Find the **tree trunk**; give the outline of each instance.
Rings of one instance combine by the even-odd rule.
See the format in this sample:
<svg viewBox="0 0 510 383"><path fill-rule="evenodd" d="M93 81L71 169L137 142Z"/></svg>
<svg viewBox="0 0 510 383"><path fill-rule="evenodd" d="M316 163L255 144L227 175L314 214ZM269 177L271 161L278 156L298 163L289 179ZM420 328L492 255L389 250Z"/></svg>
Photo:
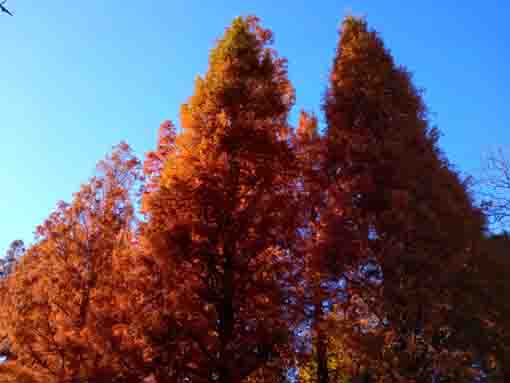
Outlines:
<svg viewBox="0 0 510 383"><path fill-rule="evenodd" d="M232 383L233 381L232 367L231 363L232 357L228 348L230 340L231 342L234 325L233 290L233 276L232 253L228 250L224 252L225 258L223 280L223 301L221 305L220 312L219 330L221 347L218 371L218 381L222 383Z"/></svg>
<svg viewBox="0 0 510 383"><path fill-rule="evenodd" d="M327 335L321 325L323 318L323 313L322 302L315 304L315 316L316 338L316 351L317 373L317 383L329 383L328 358L328 346Z"/></svg>

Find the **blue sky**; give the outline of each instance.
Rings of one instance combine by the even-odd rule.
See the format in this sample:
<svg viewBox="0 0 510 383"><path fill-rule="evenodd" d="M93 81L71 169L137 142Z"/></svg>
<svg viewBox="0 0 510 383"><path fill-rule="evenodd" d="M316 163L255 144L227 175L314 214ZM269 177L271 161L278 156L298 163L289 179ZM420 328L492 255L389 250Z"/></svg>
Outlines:
<svg viewBox="0 0 510 383"><path fill-rule="evenodd" d="M453 163L463 172L476 173L480 167L482 153L493 147L508 145L508 107L510 35L506 26L510 15L510 6L507 1L463 2L448 0L439 2L367 1L251 1L97 0L81 1L55 0L35 1L9 0L6 4L16 17L0 15L1 56L0 67L0 255L4 252L11 240L19 238L30 243L35 226L43 221L59 200L67 200L93 172L96 163L119 141L126 140L141 155L153 147L160 121L169 118L177 122L179 106L191 94L195 76L206 71L208 51L232 19L237 15L256 14L275 34L275 48L289 60L289 75L297 91L296 111L302 108L320 113L320 103L335 49L339 22L345 14L365 15L370 25L380 32L397 61L410 69L418 86L426 89L425 99L430 108L434 122L442 131L441 146Z"/></svg>

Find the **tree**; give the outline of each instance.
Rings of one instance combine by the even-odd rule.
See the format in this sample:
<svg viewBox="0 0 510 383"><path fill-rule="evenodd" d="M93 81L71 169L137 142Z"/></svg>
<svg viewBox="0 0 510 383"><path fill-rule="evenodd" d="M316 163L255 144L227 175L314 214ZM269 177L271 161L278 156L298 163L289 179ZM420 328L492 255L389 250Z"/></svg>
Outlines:
<svg viewBox="0 0 510 383"><path fill-rule="evenodd" d="M479 193L482 200L482 207L493 224L500 229L505 229L510 221L510 164L506 151L500 148L496 151L490 153L485 160L484 169L484 173L478 183L480 188Z"/></svg>
<svg viewBox="0 0 510 383"><path fill-rule="evenodd" d="M287 121L295 94L288 78L286 61L271 47L273 34L254 17L236 18L210 53L207 73L196 80L194 93L181 108L179 132L169 120L161 123L156 148L147 154L143 170L127 144L120 144L98 167L98 171L67 204L62 201L37 231L36 242L25 251L22 241L13 242L0 273L0 359L0 381L64 383L215 382L364 382L467 382L475 378L500 382L508 378L509 335L506 279L508 240L506 235L483 238L484 216L473 204L467 180L462 179L438 148L438 131L428 121L426 107L407 70L396 64L379 35L362 20L350 16L344 20L323 106L328 126L322 135L315 115L302 112L295 130Z"/></svg>
<svg viewBox="0 0 510 383"><path fill-rule="evenodd" d="M24 242L21 240L15 240L11 242L4 258L0 260L0 298L6 294L6 278L10 276L15 270L16 264L18 263L25 252ZM8 336L2 329L0 325L0 358L7 359L11 358L13 355L11 349L11 345L9 341Z"/></svg>
<svg viewBox="0 0 510 383"><path fill-rule="evenodd" d="M139 163L126 144L120 144L111 155L98 165L98 175L82 186L70 204L62 202L44 223L37 228L38 240L27 251L15 271L6 281L5 290L2 295L2 314L0 318L0 329L7 335L10 345L10 364L4 375L28 374L38 381L63 382L90 381L113 381L120 382L139 381L146 376L143 341L143 333L139 330L135 309L143 311L137 304L143 294L143 275L137 273L134 239L135 221L133 198L133 189L139 180Z"/></svg>
<svg viewBox="0 0 510 383"><path fill-rule="evenodd" d="M430 127L425 106L419 92L412 83L410 74L405 68L397 66L377 32L369 30L364 20L349 17L344 20L324 106L328 125L326 133L327 147L326 171L335 187L331 194L339 201L338 209L348 227L358 232L360 256L366 264L361 268L355 267L343 275L349 285L362 288L359 293L364 303L370 305L379 319L379 329L391 338L400 351L395 356L399 362L390 368L393 379L399 380L399 374L420 380L433 373L433 361L427 352L417 352L416 341L421 339L432 347L440 347L433 342L434 335L440 328L451 286L451 275L461 268L467 258L476 250L484 224L483 215L474 207L466 186L437 147L438 131Z"/></svg>
<svg viewBox="0 0 510 383"><path fill-rule="evenodd" d="M324 150L322 137L319 136L317 118L303 111L302 110L294 138L294 147L299 165L299 176L298 188L300 192L302 224L298 241L298 247L304 262L302 305L310 318L310 331L312 332L317 366L316 371L319 382L328 382L327 358L326 354L327 346L327 336L323 328L324 304L331 292L326 288L326 281L330 279L333 273L328 269L320 239L320 235L323 230L322 225L325 200L325 179L322 168Z"/></svg>
<svg viewBox="0 0 510 383"><path fill-rule="evenodd" d="M300 229L299 247L300 255L305 261L303 274L305 294L301 294L311 335L313 364L314 381L326 383L336 378L330 374L330 339L328 321L330 308L345 298L344 284L338 282L345 272L352 269L362 258L358 243L359 243L358 233L349 226L349 217L340 213L344 206L343 202L339 200L325 169L327 154L326 140L319 135L316 116L302 112L294 139L294 148L298 157L300 178L299 185L302 219L303 225Z"/></svg>
<svg viewBox="0 0 510 383"><path fill-rule="evenodd" d="M25 251L25 246L23 240L15 240L11 242L11 243L8 249L4 258L0 260L0 279L5 278L14 271L15 265L20 259L23 255Z"/></svg>
<svg viewBox="0 0 510 383"><path fill-rule="evenodd" d="M287 116L294 99L294 93L286 74L286 64L269 45L272 39L271 31L262 28L255 17L236 18L210 54L208 72L196 80L195 93L181 109L182 134L175 135L172 129L165 128L156 152L149 156L147 166L149 178L157 182L145 194L144 204L148 222L143 228L144 243L158 268L164 291L162 305L170 307L171 319L179 328L178 335L162 340L161 349L171 342L179 347L171 369L161 369L155 377L161 381L171 379L189 379L195 382L205 381L236 382L241 381L273 359L282 355L292 320L292 283L295 267L292 248L298 227L294 186L296 178L295 159L288 138ZM160 168L158 158L165 157L160 174L151 170Z"/></svg>
<svg viewBox="0 0 510 383"><path fill-rule="evenodd" d="M500 382L507 381L510 376L510 362L508 358L510 345L510 307L507 302L510 291L507 275L510 267L509 259L510 239L507 234L492 234L486 236L482 244L482 249L478 255L470 260L462 272L457 277L457 284L458 290L455 296L455 310L451 312L448 320L452 329L451 341L457 344L461 348L469 350L474 356L476 369L470 366L472 371L486 377L486 382Z"/></svg>

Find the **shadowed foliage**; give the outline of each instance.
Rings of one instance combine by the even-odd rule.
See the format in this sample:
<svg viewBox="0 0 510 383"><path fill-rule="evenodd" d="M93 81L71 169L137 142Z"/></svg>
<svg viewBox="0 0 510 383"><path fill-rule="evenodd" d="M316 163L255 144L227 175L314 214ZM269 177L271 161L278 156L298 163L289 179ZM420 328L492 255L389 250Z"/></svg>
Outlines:
<svg viewBox="0 0 510 383"><path fill-rule="evenodd" d="M343 23L323 102L326 127L320 130L317 115L302 111L295 127L288 120L296 95L287 75L287 62L273 47L273 34L254 16L235 18L210 52L207 71L196 79L194 92L181 107L179 128L169 121L161 123L156 147L140 162L123 142L97 166L96 174L75 193L70 203L61 202L37 230L34 243L26 248L22 241L14 241L0 263L0 382L69 383L177 383L300 382L304 383L419 382L508 382L509 353L507 259L508 235L488 235L484 213L474 205L468 180L461 177L438 147L439 131L430 125L425 104L407 69L397 64L378 33L362 19L348 16ZM506 217L505 207L494 200L486 206L499 207L493 218ZM504 185L505 169L500 167L499 181Z"/></svg>

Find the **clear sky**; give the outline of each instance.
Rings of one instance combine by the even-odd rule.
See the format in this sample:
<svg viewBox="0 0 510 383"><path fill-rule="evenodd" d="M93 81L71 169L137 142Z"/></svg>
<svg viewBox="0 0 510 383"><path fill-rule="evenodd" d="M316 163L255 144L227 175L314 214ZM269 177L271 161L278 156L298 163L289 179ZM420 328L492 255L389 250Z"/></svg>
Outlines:
<svg viewBox="0 0 510 383"><path fill-rule="evenodd" d="M208 51L232 19L239 15L255 14L275 33L275 48L289 60L289 75L297 91L296 111L302 108L320 113L320 101L324 91L338 36L337 31L339 23L345 14L366 15L369 25L380 32L399 63L408 67L414 74L417 85L426 89L425 98L435 122L443 132L440 145L460 171L474 173L479 169L482 153L493 147L508 145L510 71L508 67L510 56L510 33L507 28L510 12L508 1L462 2L451 0L436 1L348 0L293 1L125 0L24 0L8 0L6 5L16 16L0 15L1 54L0 63L0 255L4 252L11 240L20 238L30 243L35 226L43 221L59 200L67 200L93 172L96 163L119 141L126 140L141 155L154 146L159 123L167 117L177 122L179 106L191 94L195 76L206 71Z"/></svg>

